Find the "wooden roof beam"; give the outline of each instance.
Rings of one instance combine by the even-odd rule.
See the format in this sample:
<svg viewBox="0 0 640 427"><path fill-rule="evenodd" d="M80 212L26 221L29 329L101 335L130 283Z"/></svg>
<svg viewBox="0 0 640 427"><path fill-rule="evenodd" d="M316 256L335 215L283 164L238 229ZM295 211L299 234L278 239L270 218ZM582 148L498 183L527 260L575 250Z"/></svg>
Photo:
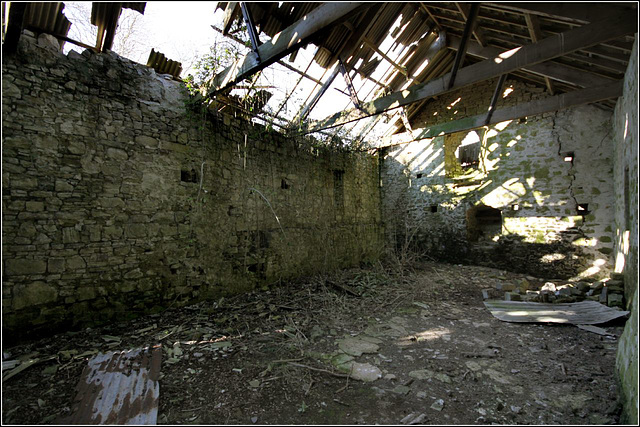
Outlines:
<svg viewBox="0 0 640 427"><path fill-rule="evenodd" d="M222 29L223 31L223 35L228 35L232 25L235 20L235 18L239 15L240 11L240 7L239 2L228 2L224 12L223 25Z"/></svg>
<svg viewBox="0 0 640 427"><path fill-rule="evenodd" d="M304 133L309 133L343 124L377 114L409 104L420 101L428 97L436 96L513 71L553 59L573 51L619 37L637 31L636 16L626 13L619 15L614 15L595 23L579 27L556 36L552 36L541 41L461 69L453 87L447 87L447 83L451 77L451 73L429 82L412 87L402 91L391 94L363 104L361 110L349 110L340 112L310 125Z"/></svg>
<svg viewBox="0 0 640 427"><path fill-rule="evenodd" d="M543 38L542 32L540 28L540 24L537 16L525 12L525 17L527 24L528 29L532 42L537 42ZM553 95L554 93L554 89L551 81L548 77L544 77L547 88L550 94Z"/></svg>
<svg viewBox="0 0 640 427"><path fill-rule="evenodd" d="M461 40L459 48L457 51L447 88L450 89L454 86L456 76L459 68L463 63L464 57L466 54L466 47L473 29L478 12L479 7L477 3L474 3L470 9Z"/></svg>
<svg viewBox="0 0 640 427"><path fill-rule="evenodd" d="M610 81L610 79L586 72L578 72L575 68L558 63L547 61L522 67L522 71L529 72L544 77L550 78L557 81L581 87L587 87L601 85ZM493 58L497 57L505 51L502 49L490 46L482 47L472 42L467 48L467 53L474 56L484 59ZM448 47L452 49L456 50L460 40L457 36L450 36L448 40Z"/></svg>
<svg viewBox="0 0 640 427"><path fill-rule="evenodd" d="M436 28L437 28L438 32L441 32L443 29L439 22L438 21L427 6L423 3L425 2L419 2L420 6L423 11L426 12L433 21Z"/></svg>
<svg viewBox="0 0 640 427"><path fill-rule="evenodd" d="M564 20L570 20L582 23L589 23L598 21L609 15L627 13L633 9L627 6L617 5L610 3L557 2L549 3L508 2L506 3L486 3L487 6L491 6L498 9L505 9L522 13L528 13L538 15L543 17Z"/></svg>
<svg viewBox="0 0 640 427"><path fill-rule="evenodd" d="M2 7L7 7L10 9L6 12L8 15L8 21L4 36L3 45L3 54L12 54L17 51L18 43L20 37L23 29L25 19L25 12L28 4L20 2L12 2L8 3L4 3Z"/></svg>
<svg viewBox="0 0 640 427"><path fill-rule="evenodd" d="M214 94L265 68L306 44L321 31L348 18L354 14L371 5L371 3L353 3L325 3L310 12L301 19L274 36L271 40L260 45L257 50L259 55L254 52L250 52L210 80L208 86L208 95ZM257 55L261 60L257 61Z"/></svg>
<svg viewBox="0 0 640 427"><path fill-rule="evenodd" d="M476 40L481 46L485 46L486 44L485 38L480 28L478 28L478 23L476 18L472 28L472 32ZM461 3L455 2L456 6L464 18L464 22L468 21L471 14L471 6L465 3ZM477 4L478 10L479 8L479 4ZM477 12L476 17L477 19Z"/></svg>
<svg viewBox="0 0 640 427"><path fill-rule="evenodd" d="M416 140L425 139L461 131L469 130L497 123L559 110L570 107L589 103L593 103L621 96L623 91L623 80L618 80L596 87L578 90L496 110L490 117L487 123L487 113L481 114L420 129L414 129L413 133L408 132L387 137L383 141L383 146L391 146L410 142Z"/></svg>

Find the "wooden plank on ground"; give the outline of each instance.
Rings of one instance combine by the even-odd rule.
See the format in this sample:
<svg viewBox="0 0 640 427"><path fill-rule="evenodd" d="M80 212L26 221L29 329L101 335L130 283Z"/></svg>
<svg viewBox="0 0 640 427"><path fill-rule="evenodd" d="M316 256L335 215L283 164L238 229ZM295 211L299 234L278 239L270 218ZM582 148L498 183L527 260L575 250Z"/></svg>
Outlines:
<svg viewBox="0 0 640 427"><path fill-rule="evenodd" d="M519 48L464 68L459 70L455 83L451 88L446 87L452 73L448 73L437 79L377 99L363 104L361 109L353 109L340 112L324 119L310 124L304 133L309 133L333 127L378 114L419 101L426 98L436 96L479 82L535 64L549 60L583 48L632 33L637 30L637 17L624 14L610 17L596 23L579 27L560 34L549 37L539 42Z"/></svg>

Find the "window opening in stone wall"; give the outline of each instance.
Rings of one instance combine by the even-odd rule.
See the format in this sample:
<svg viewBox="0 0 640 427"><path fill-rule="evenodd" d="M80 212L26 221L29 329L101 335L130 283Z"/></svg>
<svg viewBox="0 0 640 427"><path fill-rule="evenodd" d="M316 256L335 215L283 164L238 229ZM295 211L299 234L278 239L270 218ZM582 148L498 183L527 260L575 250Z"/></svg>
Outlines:
<svg viewBox="0 0 640 427"><path fill-rule="evenodd" d="M193 167L190 171L185 169L181 170L181 181L183 182L198 183L198 178L197 173Z"/></svg>
<svg viewBox="0 0 640 427"><path fill-rule="evenodd" d="M460 164L463 168L476 167L479 163L479 158L481 143L479 136L475 131L470 131L461 142L456 153L456 157L458 158Z"/></svg>
<svg viewBox="0 0 640 427"><path fill-rule="evenodd" d="M469 241L495 241L502 233L502 214L500 210L489 206L481 205L470 208L467 212L466 218L467 220L467 237Z"/></svg>
<svg viewBox="0 0 640 427"><path fill-rule="evenodd" d="M444 143L445 159L445 166L446 176L453 177L464 175L468 169L477 169L479 165L480 161L481 139L476 131L458 132L446 135Z"/></svg>

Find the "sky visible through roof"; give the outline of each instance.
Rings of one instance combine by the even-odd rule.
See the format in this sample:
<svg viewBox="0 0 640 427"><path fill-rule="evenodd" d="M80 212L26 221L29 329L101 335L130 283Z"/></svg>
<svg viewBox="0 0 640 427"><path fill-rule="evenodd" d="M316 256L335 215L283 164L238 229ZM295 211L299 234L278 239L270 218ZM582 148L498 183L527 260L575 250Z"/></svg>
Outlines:
<svg viewBox="0 0 640 427"><path fill-rule="evenodd" d="M145 63L152 48L171 59L182 63L183 68L182 77L194 72L192 67L196 60L209 52L211 45L226 38L210 26L222 27L223 10L215 10L216 2L169 2L153 1L147 3L144 15L128 9L123 9L119 31L124 32L124 26L135 17L135 30L127 42L128 50L123 56L140 63ZM288 120L292 119L312 96L317 87L316 83L293 72L278 64L274 64L264 70L255 85L263 86L273 94L268 104L270 112ZM353 108L344 79L339 75L309 115L312 120L321 119L342 110ZM65 13L73 24L68 37L95 45L95 38L87 33L91 2L66 2ZM281 59L290 65L324 82L333 70L321 68L314 62L309 65L317 48L313 45L309 45L300 50L294 62L290 62L288 57ZM370 100L378 86L356 74L353 83L360 101ZM389 37L379 48L393 58L401 54L402 46L392 47L393 38ZM379 81L392 74L393 68L383 61L371 77ZM346 124L344 130L354 129L351 133L352 137L370 122L368 118L355 124ZM72 49L81 51L85 49L66 43L65 51ZM246 91L234 89L235 94L244 95ZM341 127L326 131L334 135ZM265 34L259 34L263 42L268 38Z"/></svg>

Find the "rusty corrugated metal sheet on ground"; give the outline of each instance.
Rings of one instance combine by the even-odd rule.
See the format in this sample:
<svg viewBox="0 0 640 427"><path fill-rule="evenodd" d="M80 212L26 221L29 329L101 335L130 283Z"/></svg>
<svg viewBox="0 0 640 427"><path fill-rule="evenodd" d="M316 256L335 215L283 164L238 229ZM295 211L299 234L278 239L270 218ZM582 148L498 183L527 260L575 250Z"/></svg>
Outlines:
<svg viewBox="0 0 640 427"><path fill-rule="evenodd" d="M68 424L156 424L158 409L159 387L158 379L161 364L162 350L160 346L152 348L136 349L127 351L111 352L104 354L100 353L89 361L77 386L77 394L72 407L71 415L61 422Z"/></svg>

